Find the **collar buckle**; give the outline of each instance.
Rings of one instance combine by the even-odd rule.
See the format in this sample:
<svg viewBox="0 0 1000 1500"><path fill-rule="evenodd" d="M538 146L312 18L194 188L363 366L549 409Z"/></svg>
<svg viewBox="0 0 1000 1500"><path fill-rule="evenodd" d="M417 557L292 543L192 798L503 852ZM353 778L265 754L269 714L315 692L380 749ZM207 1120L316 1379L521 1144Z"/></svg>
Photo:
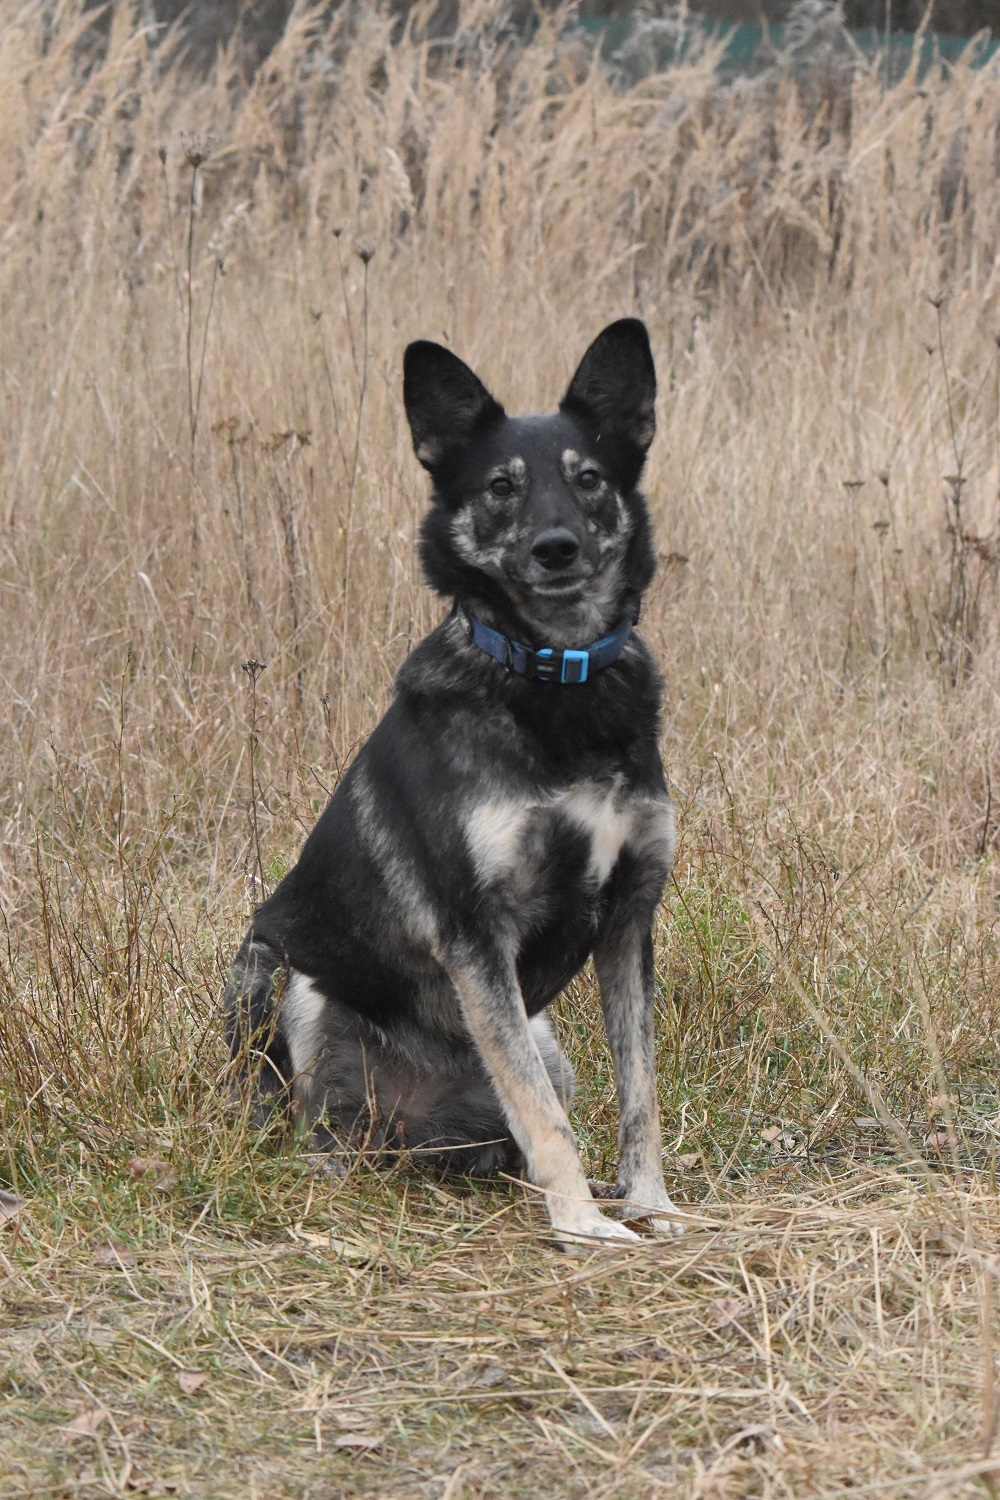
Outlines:
<svg viewBox="0 0 1000 1500"><path fill-rule="evenodd" d="M586 682L588 678L590 665L590 650L567 649L562 652L562 664L559 681L564 684L581 684Z"/></svg>
<svg viewBox="0 0 1000 1500"><path fill-rule="evenodd" d="M534 677L538 680L544 682L556 681L558 665L553 648L540 648L533 653L534 659Z"/></svg>

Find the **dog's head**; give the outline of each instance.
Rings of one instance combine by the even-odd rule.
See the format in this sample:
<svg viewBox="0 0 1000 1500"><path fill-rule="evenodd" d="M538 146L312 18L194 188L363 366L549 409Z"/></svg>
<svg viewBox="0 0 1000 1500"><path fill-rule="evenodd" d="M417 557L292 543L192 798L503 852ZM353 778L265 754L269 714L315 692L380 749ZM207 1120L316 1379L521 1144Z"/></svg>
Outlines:
<svg viewBox="0 0 1000 1500"><path fill-rule="evenodd" d="M655 570L647 510L637 486L654 430L655 372L646 329L637 319L621 319L603 330L586 352L555 415L510 418L470 368L444 347L423 340L409 345L404 358L404 400L417 457L434 479L434 504L423 525L421 556L430 585L446 596L488 603L554 644L584 644L632 612Z"/></svg>

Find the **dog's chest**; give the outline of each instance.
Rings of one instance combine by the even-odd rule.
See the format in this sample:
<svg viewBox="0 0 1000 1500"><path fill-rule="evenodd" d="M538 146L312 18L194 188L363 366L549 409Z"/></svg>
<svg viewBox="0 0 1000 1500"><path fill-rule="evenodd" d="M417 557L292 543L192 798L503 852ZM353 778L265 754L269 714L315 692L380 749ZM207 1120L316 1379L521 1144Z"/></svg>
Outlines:
<svg viewBox="0 0 1000 1500"><path fill-rule="evenodd" d="M605 885L626 846L649 843L650 821L658 819L657 806L624 790L617 778L607 781L578 783L562 791L535 799L485 800L472 808L465 821L466 842L480 885L524 899L599 891Z"/></svg>

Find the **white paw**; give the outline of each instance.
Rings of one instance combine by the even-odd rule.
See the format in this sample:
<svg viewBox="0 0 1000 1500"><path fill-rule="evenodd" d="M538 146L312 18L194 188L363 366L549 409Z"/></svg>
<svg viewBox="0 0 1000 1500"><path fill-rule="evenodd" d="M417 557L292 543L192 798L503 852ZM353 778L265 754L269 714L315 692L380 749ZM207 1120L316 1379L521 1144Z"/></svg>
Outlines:
<svg viewBox="0 0 1000 1500"><path fill-rule="evenodd" d="M684 1233L684 1224L672 1216L677 1212L672 1202L660 1186L646 1193L634 1192L628 1195L623 1194L623 1201L617 1211L622 1219L640 1222L647 1231L657 1236L677 1236Z"/></svg>
<svg viewBox="0 0 1000 1500"><path fill-rule="evenodd" d="M316 1178L340 1180L348 1176L352 1162L345 1152L315 1152L306 1154L304 1159L308 1162L311 1174Z"/></svg>
<svg viewBox="0 0 1000 1500"><path fill-rule="evenodd" d="M661 1217L643 1216L642 1222L657 1236L663 1236L676 1237L684 1234L685 1226L679 1220Z"/></svg>
<svg viewBox="0 0 1000 1500"><path fill-rule="evenodd" d="M640 1243L642 1237L622 1223L600 1216L571 1224L554 1224L553 1229L560 1247L570 1254L586 1254L588 1250L616 1243Z"/></svg>

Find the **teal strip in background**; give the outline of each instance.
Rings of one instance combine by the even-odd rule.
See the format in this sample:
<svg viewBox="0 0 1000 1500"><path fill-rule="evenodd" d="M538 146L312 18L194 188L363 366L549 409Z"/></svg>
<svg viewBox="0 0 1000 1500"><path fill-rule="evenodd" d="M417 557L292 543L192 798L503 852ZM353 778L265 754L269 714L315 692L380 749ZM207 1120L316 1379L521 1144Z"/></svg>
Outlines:
<svg viewBox="0 0 1000 1500"><path fill-rule="evenodd" d="M987 32L971 37L926 32L921 38L909 33L882 33L871 29L845 31L841 35L852 40L860 53L871 61L881 57L888 78L903 77L912 60L914 49L919 47L918 75L923 76L936 62L954 63L960 59L976 69L985 65L1000 52L1000 39ZM671 60L675 62L715 41L725 43L719 65L723 72L752 72L787 49L785 26L762 27L758 24L720 25L689 16L687 36ZM608 59L627 41L637 27L628 18L592 19L579 20L580 27L601 37L601 52ZM793 55L808 60L812 45L807 41Z"/></svg>

